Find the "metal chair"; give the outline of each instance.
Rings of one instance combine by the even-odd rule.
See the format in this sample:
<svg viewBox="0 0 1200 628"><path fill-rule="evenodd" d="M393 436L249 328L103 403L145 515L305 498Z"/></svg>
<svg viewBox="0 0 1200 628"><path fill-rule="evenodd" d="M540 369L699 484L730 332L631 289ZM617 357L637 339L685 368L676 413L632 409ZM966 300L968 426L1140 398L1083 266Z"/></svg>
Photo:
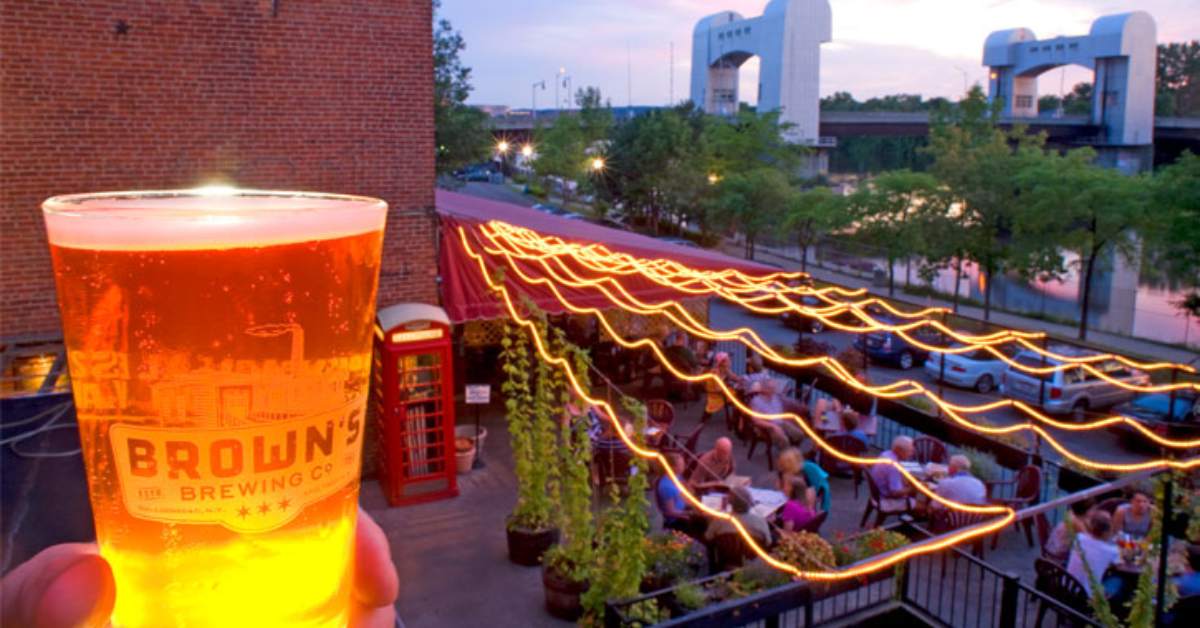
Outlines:
<svg viewBox="0 0 1200 628"><path fill-rule="evenodd" d="M1036 578L1034 587L1039 591L1086 616L1090 615L1088 596L1082 584L1063 567L1053 562L1038 557L1035 561ZM1048 609L1046 605L1039 600L1039 607L1035 624L1035 628L1040 628L1045 614ZM1059 617L1058 625L1064 624L1063 617ZM1075 624L1069 618L1065 618L1068 624Z"/></svg>
<svg viewBox="0 0 1200 628"><path fill-rule="evenodd" d="M841 477L852 477L854 481L855 498L857 499L859 494L859 486L863 483L864 470L861 465L852 465L822 451L818 463L822 469L831 475ZM833 448L845 454L853 456L861 456L865 454L867 447L862 441L848 434L842 434L828 437L826 442Z"/></svg>
<svg viewBox="0 0 1200 628"><path fill-rule="evenodd" d="M914 459L921 464L926 464L931 462L941 464L945 464L948 459L948 453L945 444L933 437L923 435L917 437L913 440L914 454Z"/></svg>
<svg viewBox="0 0 1200 628"><path fill-rule="evenodd" d="M742 567L746 561L754 557L752 551L739 534L733 533L718 534L708 547L710 573L717 573Z"/></svg>
<svg viewBox="0 0 1200 628"><path fill-rule="evenodd" d="M757 424L753 419L745 418L746 431L748 435L750 445L748 449L747 460L751 459L760 442L765 444L765 448L767 456L767 464L769 472L774 470L773 463L774 458L773 451L773 440L770 431L764 426Z"/></svg>
<svg viewBox="0 0 1200 628"><path fill-rule="evenodd" d="M1041 557L1045 559L1060 565L1065 566L1069 556L1069 552L1058 553L1048 552L1047 545L1050 537L1053 532L1048 519L1043 512L1034 517L1038 537L1041 549Z"/></svg>
<svg viewBox="0 0 1200 628"><path fill-rule="evenodd" d="M671 426L675 419L675 412L674 407L669 401L661 399L651 399L646 402L647 417L648 421L656 426L665 430Z"/></svg>
<svg viewBox="0 0 1200 628"><path fill-rule="evenodd" d="M1027 465L1020 469L1013 480L1003 481L994 481L986 483L988 496L993 503L1006 505L1014 510L1018 510L1036 504L1040 499L1042 476L1041 469L1033 465ZM1024 530L1028 545L1034 547L1033 534L1034 520L1027 518L1018 523ZM992 497L994 488L1003 485L1014 485L1013 497ZM996 549L999 536L993 537L992 549Z"/></svg>

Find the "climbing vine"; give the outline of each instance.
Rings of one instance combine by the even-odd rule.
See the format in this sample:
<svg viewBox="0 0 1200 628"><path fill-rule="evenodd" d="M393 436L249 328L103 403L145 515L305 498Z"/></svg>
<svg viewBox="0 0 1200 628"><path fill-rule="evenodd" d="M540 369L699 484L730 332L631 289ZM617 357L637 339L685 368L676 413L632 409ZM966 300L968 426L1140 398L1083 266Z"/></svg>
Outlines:
<svg viewBox="0 0 1200 628"><path fill-rule="evenodd" d="M540 448L541 438L535 438L535 419L534 398L530 373L530 353L529 340L525 333L514 324L507 324L501 343L501 365L505 378L501 388L505 396L505 407L517 486L517 502L508 520L508 527L541 530L552 527L552 503L547 490L547 477L543 464L538 463L545 458Z"/></svg>

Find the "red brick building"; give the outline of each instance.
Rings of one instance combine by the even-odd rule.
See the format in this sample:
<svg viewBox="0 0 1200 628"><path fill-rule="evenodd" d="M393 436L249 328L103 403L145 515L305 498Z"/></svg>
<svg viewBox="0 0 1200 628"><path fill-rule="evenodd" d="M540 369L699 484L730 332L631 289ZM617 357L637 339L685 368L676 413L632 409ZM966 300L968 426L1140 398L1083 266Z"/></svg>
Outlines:
<svg viewBox="0 0 1200 628"><path fill-rule="evenodd" d="M199 0L188 2L129 2L121 0L18 0L0 6L3 138L0 142L0 338L58 335L58 317L40 202L50 195L92 191L191 187L218 179L252 188L313 190L380 196L390 204L379 302L437 301L435 244L431 21L429 0Z"/></svg>

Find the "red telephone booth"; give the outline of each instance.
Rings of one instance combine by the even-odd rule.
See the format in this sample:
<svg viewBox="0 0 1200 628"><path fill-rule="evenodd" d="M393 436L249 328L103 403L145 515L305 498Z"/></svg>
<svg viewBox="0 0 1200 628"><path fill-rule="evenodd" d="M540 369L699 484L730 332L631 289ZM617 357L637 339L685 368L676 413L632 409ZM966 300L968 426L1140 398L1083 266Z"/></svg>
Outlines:
<svg viewBox="0 0 1200 628"><path fill-rule="evenodd" d="M434 305L412 303L394 305L378 311L375 332L373 375L373 396L381 441L379 475L389 503L394 506L457 496L454 438L455 415L450 321L444 310Z"/></svg>

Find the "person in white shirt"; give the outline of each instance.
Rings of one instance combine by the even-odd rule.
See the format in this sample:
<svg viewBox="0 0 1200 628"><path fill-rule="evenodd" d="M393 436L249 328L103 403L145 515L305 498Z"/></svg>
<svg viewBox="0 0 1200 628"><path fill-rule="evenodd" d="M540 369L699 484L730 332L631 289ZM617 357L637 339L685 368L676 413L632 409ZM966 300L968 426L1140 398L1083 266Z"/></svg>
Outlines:
<svg viewBox="0 0 1200 628"><path fill-rule="evenodd" d="M1088 515L1087 530L1078 533L1068 559L1067 571L1080 582L1087 593L1091 595L1091 579L1088 575L1089 570L1096 581L1103 586L1105 596L1110 599L1120 592L1122 581L1118 576L1105 577L1106 570L1120 560L1120 550L1110 539L1113 533L1111 514L1098 509Z"/></svg>
<svg viewBox="0 0 1200 628"><path fill-rule="evenodd" d="M948 476L937 483L936 493L940 496L953 501L965 504L978 505L986 503L986 488L983 482L971 474L970 470L971 464L969 459L962 455L956 455L949 458L948 471ZM933 507L941 507L941 503L933 502Z"/></svg>

